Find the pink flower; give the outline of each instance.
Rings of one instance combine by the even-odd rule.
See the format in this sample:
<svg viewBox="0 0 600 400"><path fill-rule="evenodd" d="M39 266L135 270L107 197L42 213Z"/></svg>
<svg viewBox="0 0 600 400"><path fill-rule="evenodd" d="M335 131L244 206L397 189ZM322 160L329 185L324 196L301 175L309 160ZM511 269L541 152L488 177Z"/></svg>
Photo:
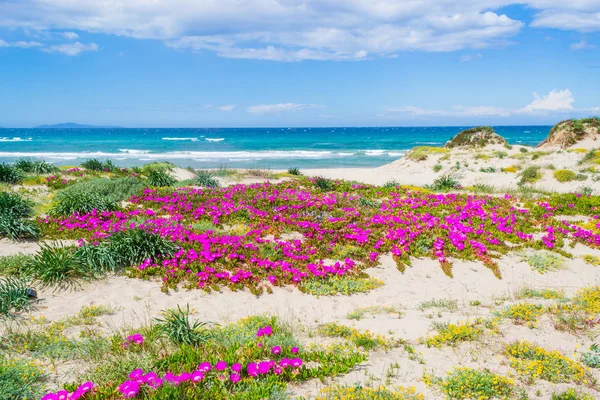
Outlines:
<svg viewBox="0 0 600 400"><path fill-rule="evenodd" d="M133 380L138 380L142 377L144 373L143 369L137 369L135 370L134 370L129 374L129 378Z"/></svg>
<svg viewBox="0 0 600 400"><path fill-rule="evenodd" d="M240 373L242 369L242 365L238 363L236 363L231 366L231 370L235 372Z"/></svg>
<svg viewBox="0 0 600 400"><path fill-rule="evenodd" d="M191 375L191 381L195 383L197 383L201 381L204 377L204 373L200 371L196 370L198 371L194 371Z"/></svg>
<svg viewBox="0 0 600 400"><path fill-rule="evenodd" d="M40 399L43 400L58 400L58 398L57 394L53 393L49 393L45 395Z"/></svg>
<svg viewBox="0 0 600 400"><path fill-rule="evenodd" d="M215 368L218 371L222 371L226 369L227 367L227 363L224 361L220 361L216 363Z"/></svg>
<svg viewBox="0 0 600 400"><path fill-rule="evenodd" d="M291 360L291 365L296 368L300 367L302 364L302 360L299 358L295 358Z"/></svg>
<svg viewBox="0 0 600 400"><path fill-rule="evenodd" d="M249 376L256 377L258 374L258 365L255 363L249 363L247 366L247 372Z"/></svg>
<svg viewBox="0 0 600 400"><path fill-rule="evenodd" d="M204 362L200 364L199 363L198 370L203 372L207 372L211 370L211 366L210 362Z"/></svg>
<svg viewBox="0 0 600 400"><path fill-rule="evenodd" d="M69 395L69 392L66 390L61 390L56 393L57 397L57 400L67 400Z"/></svg>
<svg viewBox="0 0 600 400"><path fill-rule="evenodd" d="M271 353L275 355L277 355L281 353L281 347L279 346L275 346L271 349Z"/></svg>
<svg viewBox="0 0 600 400"><path fill-rule="evenodd" d="M296 347L292 347L291 350L291 351L293 354L297 354L299 351L300 350Z"/></svg>
<svg viewBox="0 0 600 400"><path fill-rule="evenodd" d="M230 378L231 382L235 383L240 381L241 377L240 375L236 373L232 373L230 376Z"/></svg>

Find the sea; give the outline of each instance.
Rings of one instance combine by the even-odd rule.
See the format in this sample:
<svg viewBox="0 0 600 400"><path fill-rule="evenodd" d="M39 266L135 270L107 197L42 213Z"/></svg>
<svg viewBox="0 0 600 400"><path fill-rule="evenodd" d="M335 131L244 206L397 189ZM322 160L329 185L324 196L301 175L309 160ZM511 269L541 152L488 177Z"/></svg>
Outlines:
<svg viewBox="0 0 600 400"><path fill-rule="evenodd" d="M78 165L88 158L110 159L118 165L124 167L140 165L155 161L168 161L182 167L207 168L253 168L270 169L307 168L338 168L379 167L400 158L413 146L441 146L466 127L364 127L340 128L214 128L149 129L145 128L47 129L0 129L0 162L11 162L23 157L41 158L58 165ZM494 130L511 144L538 145L548 134L552 126L496 126Z"/></svg>

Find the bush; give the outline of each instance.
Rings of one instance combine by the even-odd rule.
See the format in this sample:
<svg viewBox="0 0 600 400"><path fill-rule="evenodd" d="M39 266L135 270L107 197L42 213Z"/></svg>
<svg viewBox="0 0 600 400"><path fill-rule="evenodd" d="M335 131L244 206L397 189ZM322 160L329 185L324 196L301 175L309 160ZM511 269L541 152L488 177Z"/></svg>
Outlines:
<svg viewBox="0 0 600 400"><path fill-rule="evenodd" d="M449 174L445 174L433 180L435 181L430 185L426 185L426 188L436 191L447 191L457 189L460 185L457 179L453 175Z"/></svg>
<svg viewBox="0 0 600 400"><path fill-rule="evenodd" d="M147 182L149 186L158 187L169 187L174 185L177 181L168 171L167 169L159 168L156 169L152 169L148 172L147 177Z"/></svg>
<svg viewBox="0 0 600 400"><path fill-rule="evenodd" d="M288 174L296 176L298 176L302 175L302 174L299 168L296 167L288 169Z"/></svg>
<svg viewBox="0 0 600 400"><path fill-rule="evenodd" d="M81 166L87 170L91 171L104 172L109 172L113 171L117 168L112 161L108 159L103 162L97 159L89 159L80 164Z"/></svg>
<svg viewBox="0 0 600 400"><path fill-rule="evenodd" d="M212 335L208 328L209 323L196 321L193 324L190 320L190 310L188 304L186 310L183 310L178 306L177 310L168 310L163 313L165 319L155 319L157 332L162 335L168 338L173 343L177 345L184 345L197 346L209 340Z"/></svg>
<svg viewBox="0 0 600 400"><path fill-rule="evenodd" d="M130 199L133 196L140 193L146 186L142 180L135 177L123 177L114 179L104 178L97 178L87 181L76 183L64 189L60 192L62 196L67 196L71 193L82 192L100 196L111 202L118 202Z"/></svg>
<svg viewBox="0 0 600 400"><path fill-rule="evenodd" d="M133 266L139 264L148 259L155 260L161 256L170 256L175 252L176 248L175 244L166 238L138 228L117 232L108 239L109 250L115 258L117 265L125 267Z"/></svg>
<svg viewBox="0 0 600 400"><path fill-rule="evenodd" d="M528 149L523 147L522 147L518 150L522 153L527 153L528 151Z"/></svg>
<svg viewBox="0 0 600 400"><path fill-rule="evenodd" d="M105 197L98 193L92 192L83 186L80 186L73 190L63 190L58 192L55 198L55 202L50 211L50 214L62 216L70 215L75 213L82 214L86 214L96 210L97 212L108 211L113 211L119 208L118 202L113 198Z"/></svg>
<svg viewBox="0 0 600 400"><path fill-rule="evenodd" d="M45 379L45 376L40 368L36 366L29 361L17 359L10 359L5 355L0 355L0 400L30 399L36 399L41 397L42 393L42 385Z"/></svg>
<svg viewBox="0 0 600 400"><path fill-rule="evenodd" d="M584 393L582 394L578 393L574 388L570 388L560 393L553 393L551 399L552 400L593 400L592 396Z"/></svg>
<svg viewBox="0 0 600 400"><path fill-rule="evenodd" d="M27 218L33 216L34 212L31 203L23 198L19 195L14 193L0 192L0 236L6 237L12 240L27 238L36 238L39 234L39 230L37 226L34 222Z"/></svg>
<svg viewBox="0 0 600 400"><path fill-rule="evenodd" d="M332 181L322 177L316 177L314 181L314 185L319 189L323 191L329 191L333 190L334 186L334 185Z"/></svg>
<svg viewBox="0 0 600 400"><path fill-rule="evenodd" d="M441 164L440 165L439 163L434 165L433 170L434 172L438 172L443 168Z"/></svg>
<svg viewBox="0 0 600 400"><path fill-rule="evenodd" d="M24 178L23 173L12 165L7 163L0 163L0 183L17 184L21 182Z"/></svg>
<svg viewBox="0 0 600 400"><path fill-rule="evenodd" d="M520 182L518 183L522 185L528 183L533 183L540 179L541 178L540 167L536 166L531 166L523 170L520 175L521 177Z"/></svg>
<svg viewBox="0 0 600 400"><path fill-rule="evenodd" d="M511 173L515 173L517 172L517 168L514 166L508 166L510 167L501 168L502 172Z"/></svg>
<svg viewBox="0 0 600 400"><path fill-rule="evenodd" d="M600 347L596 344L591 344L590 351L583 354L581 360L583 364L591 368L600 368Z"/></svg>
<svg viewBox="0 0 600 400"><path fill-rule="evenodd" d="M43 160L39 160L28 158L21 158L15 163L15 167L20 170L26 173L40 174L44 174L53 173L59 171L59 168L52 164L48 163Z"/></svg>
<svg viewBox="0 0 600 400"><path fill-rule="evenodd" d="M214 176L212 172L205 170L200 170L196 172L195 183L201 186L211 188L215 188L220 187L220 182Z"/></svg>
<svg viewBox="0 0 600 400"><path fill-rule="evenodd" d="M9 316L12 311L22 311L27 309L31 299L28 283L25 279L16 277L8 277L4 278L0 278L0 316Z"/></svg>
<svg viewBox="0 0 600 400"><path fill-rule="evenodd" d="M562 182L567 182L575 180L577 176L576 173L570 170L558 170L554 171L553 176L557 181Z"/></svg>
<svg viewBox="0 0 600 400"><path fill-rule="evenodd" d="M26 265L26 273L34 279L46 286L54 286L69 282L77 278L88 277L89 273L82 265L77 262L74 256L75 252L75 247L62 245L51 246L45 243L42 243L39 250L33 257L30 263Z"/></svg>
<svg viewBox="0 0 600 400"><path fill-rule="evenodd" d="M380 280L369 276L365 277L334 276L323 279L319 279L317 278L304 281L300 284L299 289L307 293L317 296L328 296L340 294L344 295L348 295L367 292L383 286L383 282Z"/></svg>
<svg viewBox="0 0 600 400"><path fill-rule="evenodd" d="M27 218L33 216L34 212L31 202L24 199L18 194L5 192L0 192L0 214L11 214L17 218Z"/></svg>
<svg viewBox="0 0 600 400"><path fill-rule="evenodd" d="M394 179L393 179L384 183L383 187L388 188L395 188L400 186L400 183Z"/></svg>

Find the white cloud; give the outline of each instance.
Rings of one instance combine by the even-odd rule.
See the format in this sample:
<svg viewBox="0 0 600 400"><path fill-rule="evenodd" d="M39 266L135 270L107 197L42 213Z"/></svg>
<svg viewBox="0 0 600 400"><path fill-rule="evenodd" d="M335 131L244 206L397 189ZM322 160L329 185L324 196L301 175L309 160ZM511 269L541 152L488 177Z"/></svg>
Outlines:
<svg viewBox="0 0 600 400"><path fill-rule="evenodd" d="M533 102L518 111L519 112L527 113L543 111L566 111L573 110L573 104L575 100L569 88L564 90L552 90L545 96L541 96L536 93L533 93L534 98Z"/></svg>
<svg viewBox="0 0 600 400"><path fill-rule="evenodd" d="M460 61L463 62L467 62L482 58L482 55L480 54L477 54L473 55L465 55L461 57L460 56Z"/></svg>
<svg viewBox="0 0 600 400"><path fill-rule="evenodd" d="M0 8L0 27L21 28L30 32L59 31L68 40L77 40L76 31L125 36L135 38L163 40L173 48L214 52L222 57L260 59L278 61L325 60L361 60L379 57L394 57L402 51L424 51L439 52L481 48L506 44L513 35L518 34L524 23L499 12L506 6L518 4L533 9L532 26L580 31L600 31L600 2L596 0L322 0L139 0L99 1L49 0L2 1Z"/></svg>
<svg viewBox="0 0 600 400"><path fill-rule="evenodd" d="M226 112L231 112L237 106L233 105L224 105L219 107L219 110Z"/></svg>
<svg viewBox="0 0 600 400"><path fill-rule="evenodd" d="M308 104L286 103L281 103L277 104L268 104L254 105L247 108L248 113L258 114L277 113L281 112L298 111L317 108L324 108L324 106L316 104Z"/></svg>
<svg viewBox="0 0 600 400"><path fill-rule="evenodd" d="M7 42L1 39L0 40L0 47L4 47L23 48L27 48L42 47L43 45L44 44L34 41L25 41Z"/></svg>
<svg viewBox="0 0 600 400"><path fill-rule="evenodd" d="M71 40L75 40L79 38L79 36L77 33L73 32L62 32L61 35L63 37L66 39Z"/></svg>
<svg viewBox="0 0 600 400"><path fill-rule="evenodd" d="M596 49L596 46L591 44L588 44L586 40L581 40L580 42L574 43L570 45L570 49L573 50L582 50L589 49L591 50Z"/></svg>
<svg viewBox="0 0 600 400"><path fill-rule="evenodd" d="M453 106L450 110L438 109L427 109L414 106L405 106L397 108L390 108L379 116L388 117L406 116L411 117L450 117L454 118L467 117L506 117L517 114L556 114L568 112L570 114L580 115L600 113L600 107L593 107L577 109L572 106L575 101L572 92L568 89L562 90L553 90L544 96L534 93L534 99L531 103L520 109L508 109L500 107L488 106Z"/></svg>
<svg viewBox="0 0 600 400"><path fill-rule="evenodd" d="M82 52L89 51L98 51L99 47L96 43L83 44L79 42L69 43L54 45L47 47L42 48L42 51L52 53L61 53L70 56L76 56Z"/></svg>

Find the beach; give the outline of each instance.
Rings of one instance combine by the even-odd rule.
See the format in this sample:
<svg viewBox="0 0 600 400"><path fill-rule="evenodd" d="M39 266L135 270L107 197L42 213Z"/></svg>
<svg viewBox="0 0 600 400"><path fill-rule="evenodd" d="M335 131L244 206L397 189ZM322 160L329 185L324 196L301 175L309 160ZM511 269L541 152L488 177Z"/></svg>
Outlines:
<svg viewBox="0 0 600 400"><path fill-rule="evenodd" d="M51 395L66 387L85 396L147 396L151 393L191 393L205 381L214 396L235 396L237 383L253 393L270 393L292 399L335 399L359 387L405 399L468 398L494 392L500 398L554 399L557 393L575 393L580 399L597 398L600 363L596 364L600 302L600 233L597 222L600 190L596 134L572 144L535 147L497 142L483 129L466 137L483 145L419 146L407 150L403 157L380 166L357 168L243 169L222 167L199 170L178 164L156 163L139 168L122 167L100 159L58 169L50 164L4 164L22 171L20 181L3 185L4 204L17 195L29 202L9 207L22 213L18 224L0 240L0 277L17 279L38 292L25 303L10 303L0 329L6 352L44 372L35 384ZM190 320L176 329L164 321ZM253 375L254 364L264 363L264 372ZM162 378L157 388L151 375L155 369ZM193 368L208 361L211 371ZM300 359L301 365L288 366L289 359ZM195 320L209 325L192 327Z"/></svg>

